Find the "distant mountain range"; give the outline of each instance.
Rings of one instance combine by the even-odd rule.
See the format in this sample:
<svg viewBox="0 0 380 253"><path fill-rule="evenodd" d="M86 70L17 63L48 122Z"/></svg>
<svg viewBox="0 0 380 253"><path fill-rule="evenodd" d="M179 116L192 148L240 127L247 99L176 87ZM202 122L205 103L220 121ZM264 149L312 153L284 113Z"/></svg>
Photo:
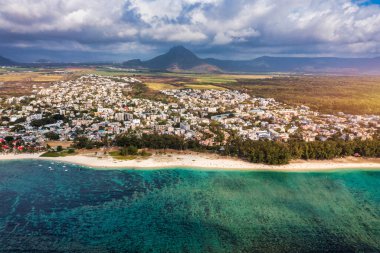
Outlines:
<svg viewBox="0 0 380 253"><path fill-rule="evenodd" d="M380 74L380 57L374 58L348 58L326 57L271 57L265 56L250 60L222 60L211 58L202 59L189 50L182 46L177 46L172 48L166 53L149 60L145 61L137 59L126 61L122 65L127 68L167 71L191 71L201 73L236 72L245 73L279 72L298 73L320 73L343 74ZM111 63L53 63L43 59L33 63L17 63L7 58L0 56L0 66L12 66L16 65L25 66L57 66L62 67L70 65L94 65L98 66L107 65Z"/></svg>
<svg viewBox="0 0 380 253"><path fill-rule="evenodd" d="M189 50L180 45L172 48L166 53L150 60L144 61L137 59L131 60L123 63L123 67L156 70L163 70L178 71L183 70L199 72L285 72L308 73L335 73L358 74L362 73L371 74L380 74L380 57L376 58L347 58L325 57L270 57L266 56L257 58L252 60L222 60L211 58L202 59Z"/></svg>
<svg viewBox="0 0 380 253"><path fill-rule="evenodd" d="M7 66L16 65L14 64L16 63L11 60L7 58L0 56L0 66Z"/></svg>

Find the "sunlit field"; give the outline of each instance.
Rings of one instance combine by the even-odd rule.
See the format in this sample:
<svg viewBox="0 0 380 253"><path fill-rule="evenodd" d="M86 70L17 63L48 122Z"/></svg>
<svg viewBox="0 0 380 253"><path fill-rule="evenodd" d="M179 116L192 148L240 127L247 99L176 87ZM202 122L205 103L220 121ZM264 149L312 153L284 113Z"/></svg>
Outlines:
<svg viewBox="0 0 380 253"><path fill-rule="evenodd" d="M227 89L219 86L207 84L185 84L184 87L187 88L196 89L205 90L209 89L220 90L225 90Z"/></svg>
<svg viewBox="0 0 380 253"><path fill-rule="evenodd" d="M280 77L271 79L251 80L246 80L241 79L236 83L230 83L222 86L230 88L240 89L248 92L253 95L267 97L272 97L279 101L289 104L295 105L304 104L310 106L312 109L327 113L332 113L341 112L356 114L380 114L380 77L362 76L364 77L350 76L346 77L324 76L314 76L310 77L300 76L292 77Z"/></svg>
<svg viewBox="0 0 380 253"><path fill-rule="evenodd" d="M174 86L169 84L161 83L146 83L146 84L148 88L156 91L159 90L174 89L178 88Z"/></svg>
<svg viewBox="0 0 380 253"><path fill-rule="evenodd" d="M1 75L0 76L0 82L20 82L24 81L39 82L53 82L58 81L63 79L63 75L53 75L55 74L49 75L45 74L36 72L32 72L30 73L8 73Z"/></svg>
<svg viewBox="0 0 380 253"><path fill-rule="evenodd" d="M35 88L39 88L41 87L45 88L49 87L52 83L66 79L70 75L62 73L54 73L54 70L48 70L44 71L38 70L31 68L30 69L24 68L8 68L3 70L3 72L0 72L0 97L29 95Z"/></svg>

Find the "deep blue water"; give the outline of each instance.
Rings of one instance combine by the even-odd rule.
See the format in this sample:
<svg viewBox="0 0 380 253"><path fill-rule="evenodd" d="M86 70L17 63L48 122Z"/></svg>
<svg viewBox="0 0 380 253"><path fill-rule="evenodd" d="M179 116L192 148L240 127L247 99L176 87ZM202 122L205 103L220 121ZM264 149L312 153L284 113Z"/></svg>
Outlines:
<svg viewBox="0 0 380 253"><path fill-rule="evenodd" d="M91 170L80 166L29 160L31 161L0 161L0 252L343 252L380 252L380 171L354 171L327 173L233 172L211 172L191 170L163 170L147 171L125 170Z"/></svg>

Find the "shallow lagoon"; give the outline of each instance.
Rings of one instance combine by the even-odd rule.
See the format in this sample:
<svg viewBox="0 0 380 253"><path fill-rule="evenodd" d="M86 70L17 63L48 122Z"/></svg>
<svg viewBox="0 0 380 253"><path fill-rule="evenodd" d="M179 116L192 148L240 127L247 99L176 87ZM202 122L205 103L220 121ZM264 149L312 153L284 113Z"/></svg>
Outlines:
<svg viewBox="0 0 380 253"><path fill-rule="evenodd" d="M126 170L91 170L81 166L31 160L27 161L0 161L0 252L32 251L83 252L308 252L380 252L380 171L357 171L313 173L255 172L225 172L190 170L156 170L148 171Z"/></svg>

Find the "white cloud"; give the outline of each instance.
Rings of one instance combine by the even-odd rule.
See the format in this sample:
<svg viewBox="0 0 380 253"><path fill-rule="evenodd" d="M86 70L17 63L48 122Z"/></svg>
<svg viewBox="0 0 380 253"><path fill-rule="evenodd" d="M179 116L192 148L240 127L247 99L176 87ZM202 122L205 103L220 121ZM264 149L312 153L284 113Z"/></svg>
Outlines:
<svg viewBox="0 0 380 253"><path fill-rule="evenodd" d="M32 34L53 32L57 33L64 32L76 32L88 29L97 31L97 36L108 33L112 30L116 35L119 30L132 30L128 35L133 34L134 28L121 22L125 1L120 0L94 1L66 0L53 0L45 1L23 0L0 0L0 29L16 34Z"/></svg>
<svg viewBox="0 0 380 253"><path fill-rule="evenodd" d="M52 0L46 1L24 0L0 0L0 43L14 43L14 45L37 45L42 42L60 46L59 41L65 41L64 45L82 50L104 47L108 43L107 48L117 48L116 44L121 45L147 45L151 48L177 42L200 47L226 46L256 49L260 53L262 48L278 52L281 47L286 52L301 50L309 52L329 54L335 52L351 54L372 54L379 53L380 35L380 8L376 5L365 5L347 0L216 0L101 0L93 1L71 0Z"/></svg>
<svg viewBox="0 0 380 253"><path fill-rule="evenodd" d="M181 42L185 43L194 42L198 42L203 41L207 39L207 35L199 31L194 27L189 26L185 25L168 24L166 25L158 25L154 27L141 30L141 36L147 38L157 41L176 42Z"/></svg>

